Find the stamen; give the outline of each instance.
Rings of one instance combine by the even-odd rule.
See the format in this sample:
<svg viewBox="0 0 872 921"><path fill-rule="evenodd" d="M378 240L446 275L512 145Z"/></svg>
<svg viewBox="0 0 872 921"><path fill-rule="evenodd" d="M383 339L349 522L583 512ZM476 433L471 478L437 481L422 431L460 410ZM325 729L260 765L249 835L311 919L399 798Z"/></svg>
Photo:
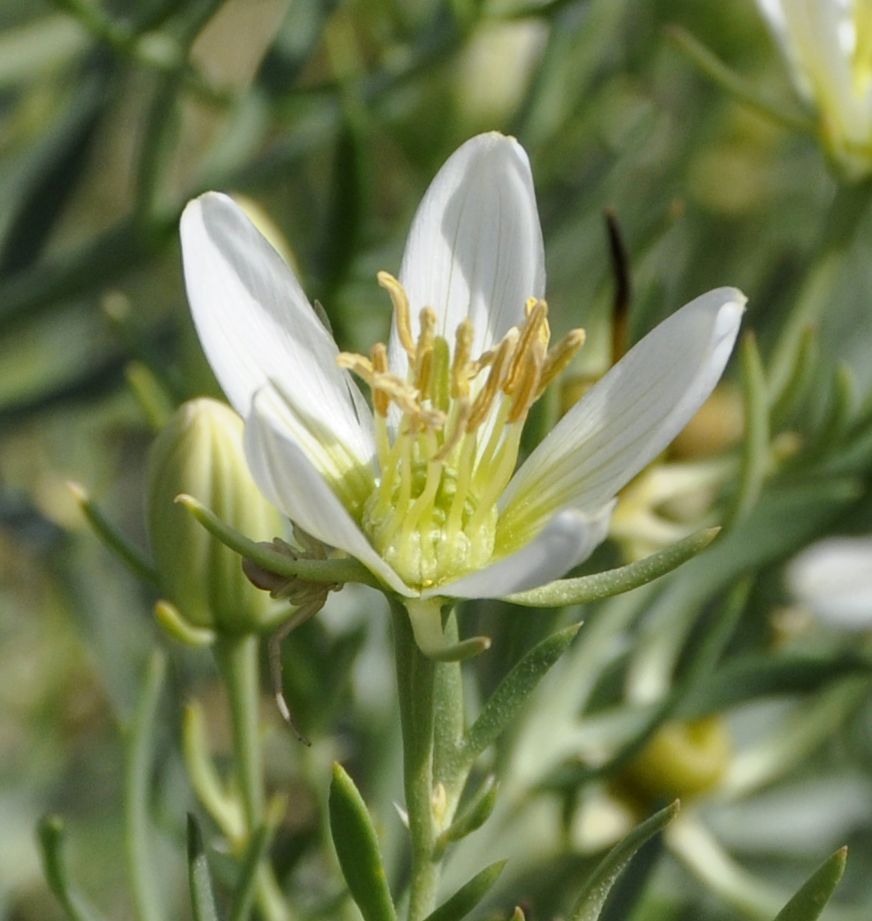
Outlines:
<svg viewBox="0 0 872 921"><path fill-rule="evenodd" d="M441 447L433 456L433 460L439 462L445 462L459 443L465 432L472 410L472 403L467 399L460 399L458 405L458 409L451 429Z"/></svg>
<svg viewBox="0 0 872 921"><path fill-rule="evenodd" d="M455 347L453 361L451 369L451 397L456 399L469 397L472 366L470 360L474 332L472 323L466 318L458 325L455 336Z"/></svg>
<svg viewBox="0 0 872 921"><path fill-rule="evenodd" d="M509 424L523 420L536 398L544 358L538 350L531 350L526 361L523 365L515 385L511 409L508 416Z"/></svg>
<svg viewBox="0 0 872 921"><path fill-rule="evenodd" d="M572 330L549 351L542 368L538 387L536 392L535 399L539 398L547 387L564 371L585 342L586 334L582 328Z"/></svg>
<svg viewBox="0 0 872 921"><path fill-rule="evenodd" d="M523 366L529 361L529 356L535 351L540 351L547 347L547 306L546 301L529 299L525 308L528 312L527 319L523 329L503 386L504 393L512 394L518 386L522 373ZM543 342L543 332L545 337Z"/></svg>
<svg viewBox="0 0 872 921"><path fill-rule="evenodd" d="M513 327L505 336L498 348L485 384L475 399L467 426L467 431L471 432L481 424L486 416L502 383L503 369L507 362L510 354L516 347L518 339L518 332Z"/></svg>
<svg viewBox="0 0 872 921"><path fill-rule="evenodd" d="M388 372L387 350L383 343L376 343L371 350L371 364L375 375L382 375ZM390 399L387 393L380 389L373 389L373 403L376 411L381 417L386 417L390 403Z"/></svg>
<svg viewBox="0 0 872 921"><path fill-rule="evenodd" d="M396 327L399 340L410 360L414 360L415 354L415 345L411 328L411 314L408 297L401 283L388 272L380 271L377 275L379 285L388 291L393 305Z"/></svg>
<svg viewBox="0 0 872 921"><path fill-rule="evenodd" d="M422 399L429 397L432 374L433 347L435 336L435 331L438 320L435 312L432 308L426 307L420 311L420 333L414 358L415 382Z"/></svg>

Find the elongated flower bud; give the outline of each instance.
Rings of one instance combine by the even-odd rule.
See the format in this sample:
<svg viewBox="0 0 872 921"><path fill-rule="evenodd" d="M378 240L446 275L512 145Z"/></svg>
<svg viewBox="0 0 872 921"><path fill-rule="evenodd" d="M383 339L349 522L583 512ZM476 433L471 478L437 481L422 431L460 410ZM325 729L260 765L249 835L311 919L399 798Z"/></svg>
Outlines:
<svg viewBox="0 0 872 921"><path fill-rule="evenodd" d="M180 407L151 447L146 518L152 550L162 589L188 625L226 634L249 633L270 627L275 605L266 593L258 590L245 578L239 556L216 540L183 508L174 502L176 495L188 493L212 509L223 520L252 539L269 539L284 531L280 514L262 498L249 473L242 447L242 421L232 410L212 399L195 399Z"/></svg>

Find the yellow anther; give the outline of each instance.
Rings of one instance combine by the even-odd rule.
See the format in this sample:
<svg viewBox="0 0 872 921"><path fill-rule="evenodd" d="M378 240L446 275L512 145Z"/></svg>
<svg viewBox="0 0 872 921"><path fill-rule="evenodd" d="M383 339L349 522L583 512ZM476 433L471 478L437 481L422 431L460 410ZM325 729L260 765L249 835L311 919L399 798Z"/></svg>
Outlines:
<svg viewBox="0 0 872 921"><path fill-rule="evenodd" d="M567 367L584 343L586 336L584 329L578 328L572 330L549 351L543 365L536 395L537 399L544 391Z"/></svg>
<svg viewBox="0 0 872 921"><path fill-rule="evenodd" d="M547 305L545 301L529 299L524 309L528 311L526 323L523 328L503 385L504 392L512 395L519 385L521 378L526 375L526 367L534 354L538 356L537 365L541 365L541 359L547 346Z"/></svg>
<svg viewBox="0 0 872 921"><path fill-rule="evenodd" d="M371 350L371 363L375 375L385 375L388 371L387 349L383 343L376 343ZM390 397L382 389L373 388L373 402L376 412L383 417L387 416L390 401Z"/></svg>
<svg viewBox="0 0 872 921"><path fill-rule="evenodd" d="M394 317L399 341L411 360L414 360L416 350L411 328L411 314L408 297L401 283L388 272L380 271L377 275L378 284L388 291L394 310Z"/></svg>
<svg viewBox="0 0 872 921"><path fill-rule="evenodd" d="M515 384L511 408L507 420L510 425L525 418L530 408L537 398L543 363L542 351L531 349L528 353L527 359L522 365Z"/></svg>
<svg viewBox="0 0 872 921"><path fill-rule="evenodd" d="M473 431L481 424L488 412L502 384L503 371L518 342L518 332L514 328L508 332L501 342L492 361L487 380L475 399L466 428L468 432Z"/></svg>
<svg viewBox="0 0 872 921"><path fill-rule="evenodd" d="M470 381L472 377L472 365L470 361L474 330L471 322L465 318L456 329L454 354L451 370L451 397L455 399L469 397Z"/></svg>
<svg viewBox="0 0 872 921"><path fill-rule="evenodd" d="M438 318L433 308L425 307L420 311L420 333L414 358L415 382L423 400L429 395L432 372L433 349Z"/></svg>

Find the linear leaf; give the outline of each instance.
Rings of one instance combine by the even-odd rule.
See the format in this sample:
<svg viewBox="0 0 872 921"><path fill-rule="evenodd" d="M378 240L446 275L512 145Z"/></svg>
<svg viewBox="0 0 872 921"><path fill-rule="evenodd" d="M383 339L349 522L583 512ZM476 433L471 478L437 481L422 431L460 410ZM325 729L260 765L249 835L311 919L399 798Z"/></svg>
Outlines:
<svg viewBox="0 0 872 921"><path fill-rule="evenodd" d="M465 884L452 896L427 917L424 921L461 921L482 899L500 876L507 862L503 860L492 864L477 874Z"/></svg>
<svg viewBox="0 0 872 921"><path fill-rule="evenodd" d="M601 913L612 887L622 872L639 849L654 835L663 829L675 816L679 810L679 804L677 800L639 825L611 850L588 878L576 902L570 917L572 921L597 921Z"/></svg>
<svg viewBox="0 0 872 921"><path fill-rule="evenodd" d="M189 883L192 909L194 921L219 921L212 885L211 876L199 826L194 816L189 812L187 826L187 851Z"/></svg>
<svg viewBox="0 0 872 921"><path fill-rule="evenodd" d="M847 847L842 847L829 857L815 872L777 915L774 921L815 921L819 917L843 875L847 858Z"/></svg>
<svg viewBox="0 0 872 921"><path fill-rule="evenodd" d="M329 796L329 814L331 833L342 872L352 896L366 921L396 921L396 915L382 862L376 834L364 801L350 777L339 764L335 762Z"/></svg>

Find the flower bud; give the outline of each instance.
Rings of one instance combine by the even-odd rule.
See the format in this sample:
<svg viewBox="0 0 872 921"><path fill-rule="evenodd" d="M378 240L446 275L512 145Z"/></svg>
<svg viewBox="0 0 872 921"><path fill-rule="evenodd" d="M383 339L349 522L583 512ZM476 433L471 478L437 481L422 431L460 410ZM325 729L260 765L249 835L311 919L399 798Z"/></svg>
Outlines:
<svg viewBox="0 0 872 921"><path fill-rule="evenodd" d="M731 740L724 721L717 715L688 722L673 722L664 724L624 769L620 776L621 788L645 801L678 798L687 799L701 794L718 786L731 760Z"/></svg>
<svg viewBox="0 0 872 921"><path fill-rule="evenodd" d="M228 634L241 634L269 628L274 622L275 605L266 593L258 590L245 578L239 556L212 537L174 497L186 492L213 510L222 520L252 539L269 539L284 530L281 515L262 497L249 472L242 447L242 421L231 409L211 399L195 399L180 407L155 441L150 451L147 502L147 522L153 557L161 588L188 626Z"/></svg>

